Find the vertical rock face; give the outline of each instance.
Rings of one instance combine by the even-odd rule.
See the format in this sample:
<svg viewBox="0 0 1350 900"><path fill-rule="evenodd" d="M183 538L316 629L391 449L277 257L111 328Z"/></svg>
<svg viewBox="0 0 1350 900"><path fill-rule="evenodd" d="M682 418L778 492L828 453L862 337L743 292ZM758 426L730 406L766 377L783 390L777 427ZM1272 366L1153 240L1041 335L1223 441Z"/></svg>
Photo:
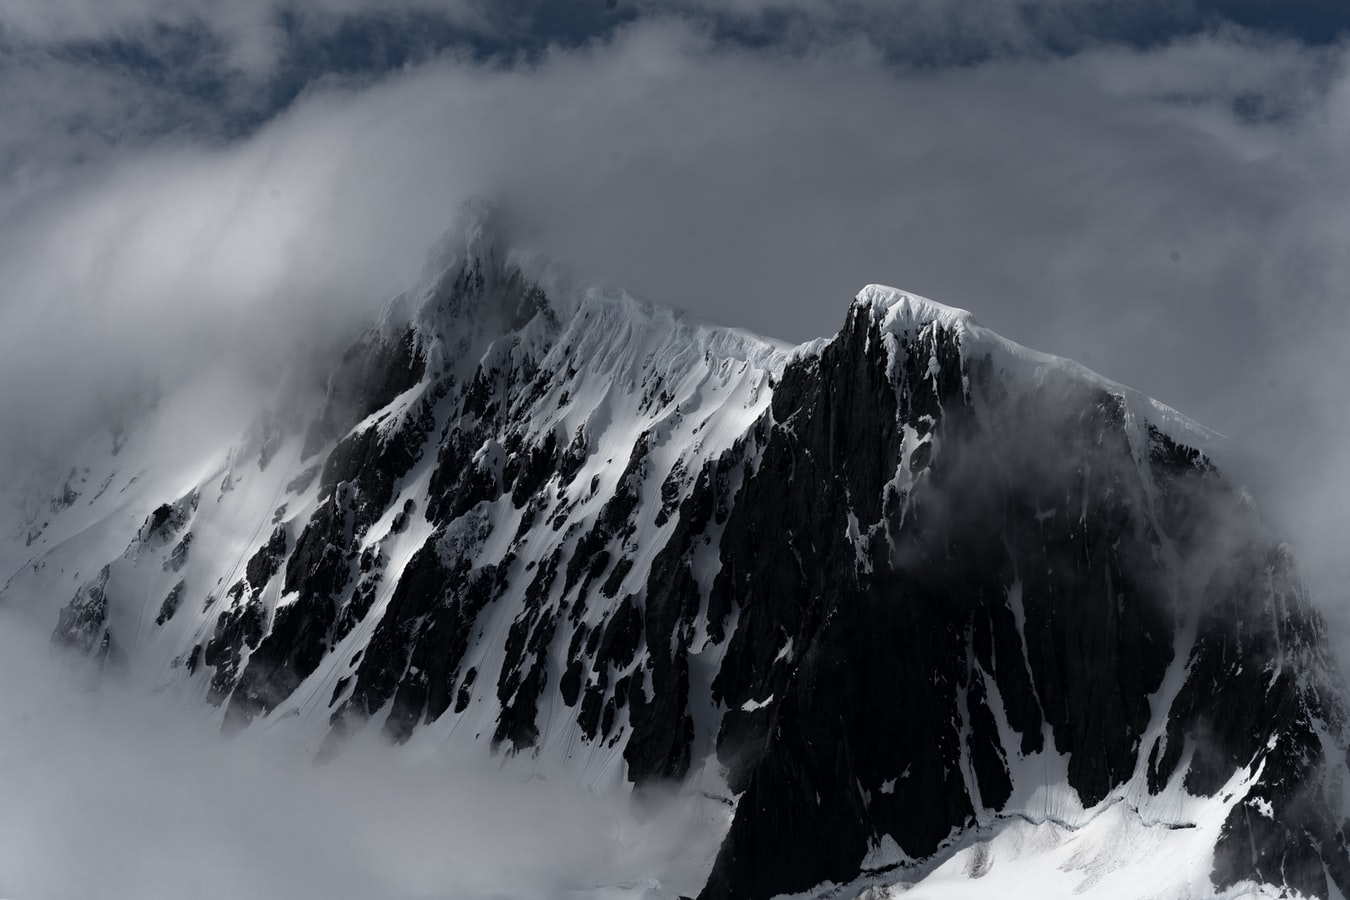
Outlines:
<svg viewBox="0 0 1350 900"><path fill-rule="evenodd" d="M765 897L856 877L870 851L889 836L909 860L928 858L953 834L1007 808L1023 759L1048 752L1067 757L1067 781L1085 807L1095 806L1145 772L1153 795L1165 790L1186 755L1185 790L1212 796L1243 768L1261 771L1249 797L1271 797L1273 820L1239 804L1224 827L1213 875L1221 888L1249 878L1326 896L1323 864L1344 885L1346 855L1337 814L1309 799L1307 787L1324 781L1326 757L1343 749L1343 718L1320 621L1301 594L1288 559L1205 457L1134 416L1125 397L1064 372L1047 372L1032 388L1013 384L994 356L969 352L957 323L862 305L820 359L789 365L775 394L769 442L761 466L739 495L722 541L723 567L717 583L742 609L716 688L726 703L718 749L744 795L703 897ZM1163 689L1169 675L1185 679L1173 700ZM783 489L803 478L811 490ZM775 654L775 635L791 654Z"/></svg>
<svg viewBox="0 0 1350 900"><path fill-rule="evenodd" d="M101 570L60 613L53 640L89 654L124 646L219 706L226 731L289 716L329 754L366 728L403 743L423 731L482 742L485 752L550 754L587 779L617 771L641 785L715 771L725 777L736 811L702 896L764 898L940 857L966 829L1040 815L1026 801L1035 786L1062 791L1070 813L1126 802L1146 813L1183 794L1227 805L1212 872L1217 887L1254 879L1324 897L1329 881L1350 893L1344 817L1345 711L1322 623L1303 594L1291 559L1212 460L1213 436L1164 407L1069 363L1022 349L982 329L965 313L886 288L865 288L834 339L788 349L742 333L699 325L624 295L572 289L507 253L481 224L468 226L436 255L423 287L399 299L335 367L320 405L306 416L266 413L253 467L237 456L178 502L146 495L147 518L120 559L76 560L76 544L50 546L43 558Z"/></svg>

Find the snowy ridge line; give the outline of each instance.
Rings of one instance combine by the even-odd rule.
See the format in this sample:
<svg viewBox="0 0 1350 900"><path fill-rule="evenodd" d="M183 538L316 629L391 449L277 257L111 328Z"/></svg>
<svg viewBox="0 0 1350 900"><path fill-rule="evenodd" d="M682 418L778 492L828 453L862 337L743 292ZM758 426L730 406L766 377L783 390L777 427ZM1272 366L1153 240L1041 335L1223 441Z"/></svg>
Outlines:
<svg viewBox="0 0 1350 900"><path fill-rule="evenodd" d="M980 325L972 313L901 289L878 284L868 284L856 295L852 306L870 311L873 320L888 334L935 324L959 334L972 357L981 352L997 351L996 364L1021 366L1031 372L1034 382L1036 369L1058 371L1123 398L1133 413L1157 427L1174 440L1208 454L1218 450L1221 454L1229 438L1199 423L1165 404L1135 389L1108 378L1076 361L1026 347Z"/></svg>

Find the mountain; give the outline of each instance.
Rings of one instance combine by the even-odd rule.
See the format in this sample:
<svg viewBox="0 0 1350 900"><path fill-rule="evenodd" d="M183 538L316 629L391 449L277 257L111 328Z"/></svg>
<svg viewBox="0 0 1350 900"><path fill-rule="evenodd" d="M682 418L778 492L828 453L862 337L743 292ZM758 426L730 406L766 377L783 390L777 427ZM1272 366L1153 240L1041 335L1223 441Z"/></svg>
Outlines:
<svg viewBox="0 0 1350 900"><path fill-rule="evenodd" d="M924 879L936 890L959 867L963 885L990 873L990 893L1045 834L1077 844L1063 865L1081 889L1106 886L1147 850L1176 863L1164 880L1175 896L1248 890L1322 897L1350 894L1345 702L1323 622L1308 600L1291 556L1218 463L1224 441L1170 409L1074 364L1002 340L965 313L889 287L864 287L835 337L793 347L706 323L618 292L574 287L548 265L509 251L482 209L444 239L417 288L397 298L332 366L317 404L283 386L240 441L204 454L178 453L150 412L77 450L69 476L22 532L27 560L6 584L0 601L50 620L53 641L143 684L214 707L224 733L286 727L321 760L373 732L399 743L476 743L487 753L533 755L586 785L685 786L725 802L724 838L700 896L706 900L854 890L882 896Z"/></svg>

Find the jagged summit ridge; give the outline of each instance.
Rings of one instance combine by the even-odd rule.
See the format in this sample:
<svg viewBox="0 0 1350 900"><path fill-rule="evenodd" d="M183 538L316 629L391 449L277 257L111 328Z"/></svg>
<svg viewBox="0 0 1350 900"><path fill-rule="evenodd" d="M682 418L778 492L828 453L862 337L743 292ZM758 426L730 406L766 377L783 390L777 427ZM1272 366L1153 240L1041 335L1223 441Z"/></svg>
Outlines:
<svg viewBox="0 0 1350 900"><path fill-rule="evenodd" d="M429 253L418 287L395 299L386 307L385 322L414 321L427 344L440 348L448 335L460 337L456 356L466 354L462 333L476 330L491 336L518 331L527 342L537 330L547 332L546 340L584 311L589 321L612 325L620 321L641 322L653 328L672 330L710 352L736 359L750 359L779 372L787 358L813 358L829 341L819 338L794 346L744 330L704 322L682 310L640 298L622 290L577 284L566 267L545 256L517 248L506 212L493 201L476 196L461 203L449 227ZM1018 374L1019 382L1032 383L1051 370L1104 388L1126 400L1131 412L1178 439L1210 452L1223 452L1224 437L1143 393L1112 380L1073 360L1030 349L980 325L973 313L902 289L872 282L856 293L850 308L864 309L883 333L893 335L932 326L942 329L969 353L990 353L997 364L1033 370ZM529 324L535 313L542 313L540 323ZM465 294L477 301L465 304Z"/></svg>
<svg viewBox="0 0 1350 900"><path fill-rule="evenodd" d="M699 356L780 372L794 347L744 330L717 325L677 308L659 304L624 291L578 283L567 268L545 256L515 247L500 209L485 200L467 201L455 227L446 232L430 254L418 286L391 300L382 316L382 334L386 337L409 324L433 371L448 371L463 360L475 361L503 341L539 358L540 363L560 363L558 349L586 358L591 367L619 364L680 364ZM645 346L645 352L621 350L627 339ZM625 378L642 377L630 371Z"/></svg>

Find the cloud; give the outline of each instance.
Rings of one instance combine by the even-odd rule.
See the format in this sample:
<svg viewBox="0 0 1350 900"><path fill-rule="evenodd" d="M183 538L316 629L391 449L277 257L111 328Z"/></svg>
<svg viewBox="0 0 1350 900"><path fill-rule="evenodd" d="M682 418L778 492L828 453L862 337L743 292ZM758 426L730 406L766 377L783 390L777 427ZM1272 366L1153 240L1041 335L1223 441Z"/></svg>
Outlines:
<svg viewBox="0 0 1350 900"><path fill-rule="evenodd" d="M483 753L444 751L432 759L381 747L358 747L326 766L315 767L291 739L263 733L223 743L192 701L170 695L150 696L106 678L91 692L81 670L53 652L44 638L8 611L0 613L0 677L12 688L0 693L0 763L8 773L0 813L0 895L19 898L326 898L554 898L591 895L607 886L612 896L643 897L643 884L659 880L667 889L693 893L700 887L726 823L726 809L697 795L632 800L621 791L588 787L525 760L491 760Z"/></svg>
<svg viewBox="0 0 1350 900"><path fill-rule="evenodd" d="M352 17L376 15L387 18L418 14L433 15L471 31L488 32L499 26L503 17L492 12L493 5L473 0L398 0L376 8L364 0L318 0L301 4L288 0L242 0L225 5L202 0L168 3L155 0L14 0L0 15L0 36L12 45L32 47L83 46L87 51L106 41L117 41L127 45L143 44L150 53L168 37L194 34L220 56L214 61L229 70L255 79L272 73L297 33L311 36L329 34Z"/></svg>
<svg viewBox="0 0 1350 900"><path fill-rule="evenodd" d="M316 77L284 111L237 137L204 98L118 67L39 49L43 46L200 20L211 34L253 34L204 6L172 15L156 4L20 6L5 19L6 42L24 49L4 62L0 108L14 125L0 141L0 405L24 443L8 452L31 460L98 417L91 398L125 384L174 383L206 360L246 360L246 375L322 345L410 283L457 201L470 193L501 197L511 209L521 243L569 262L581 273L714 318L793 340L834 332L853 292L867 282L886 282L973 310L982 322L1023 343L1072 357L1162 399L1229 435L1256 462L1249 477L1299 542L1322 594L1339 597L1343 557L1333 536L1350 528L1343 396L1350 395L1346 294L1350 279L1338 241L1350 222L1350 193L1341 158L1348 134L1346 47L1311 47L1227 27L1139 47L1096 38L1063 3L1038 4L1040 20L976 25L981 4L906 3L903 20L869 4L743 2L727 15L789 18L780 42L734 42L693 3L638 7L643 16L597 41L520 58L480 58L463 49L380 75ZM918 40L941 44L958 31L1023 51L947 68L905 65L903 49ZM223 50L238 70L265 73L277 64L265 33L254 50ZM283 8L260 0L228 15L263 22ZM1076 36L1061 52L1045 52L1048 21ZM356 0L329 0L314 17L348 15ZM840 27L792 30L793 15Z"/></svg>
<svg viewBox="0 0 1350 900"><path fill-rule="evenodd" d="M862 34L886 47L897 63L924 66L962 64L996 57L1017 56L1050 57L1080 50L1104 41L1149 39L1195 29L1194 4L1139 0L1127 6L1094 0L1042 0L1013 4L991 0L901 0L885 3L862 0L732 0L720 3L709 0L638 0L638 7L647 10L677 10L739 29L765 33L799 45L818 43L820 34Z"/></svg>

